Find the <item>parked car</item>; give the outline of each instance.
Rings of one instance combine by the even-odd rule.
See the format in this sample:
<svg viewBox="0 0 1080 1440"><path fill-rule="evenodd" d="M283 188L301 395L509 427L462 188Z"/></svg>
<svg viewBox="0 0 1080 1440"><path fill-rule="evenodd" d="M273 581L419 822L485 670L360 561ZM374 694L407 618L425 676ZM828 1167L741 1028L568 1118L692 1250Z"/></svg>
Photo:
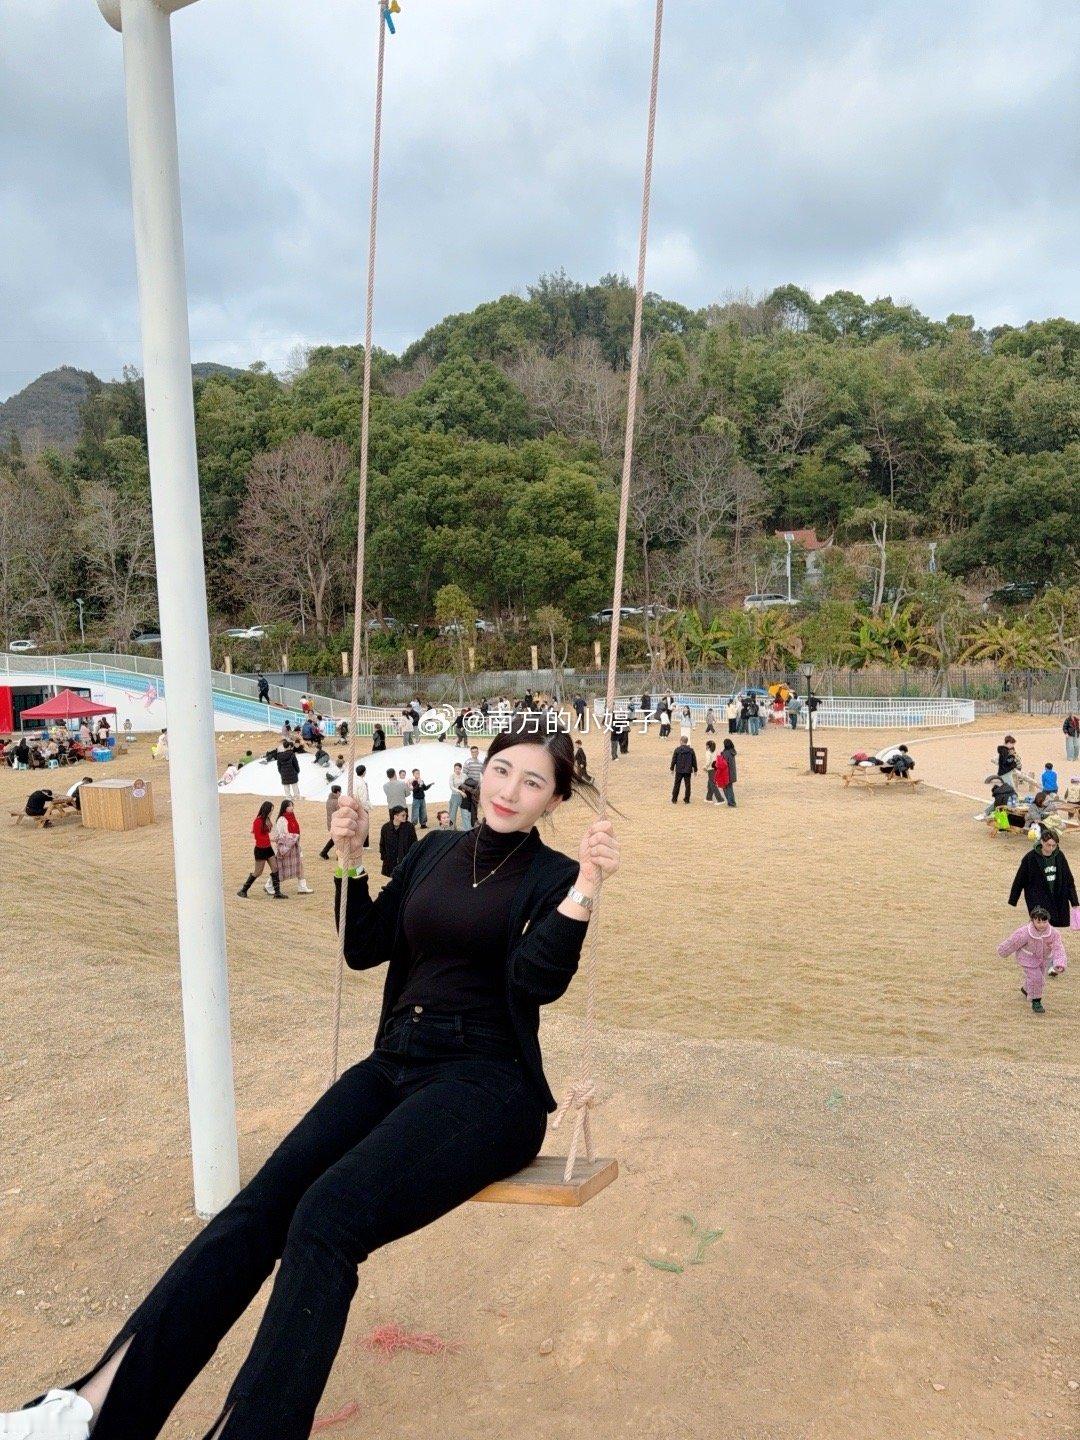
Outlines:
<svg viewBox="0 0 1080 1440"><path fill-rule="evenodd" d="M1037 597L1040 587L1036 582L1009 582L993 590L982 602L981 609L985 614L994 606L1019 604L1029 602Z"/></svg>
<svg viewBox="0 0 1080 1440"><path fill-rule="evenodd" d="M11 641L8 647L9 651L15 653L25 653L37 650L37 644L33 640L27 639L16 639Z"/></svg>
<svg viewBox="0 0 1080 1440"><path fill-rule="evenodd" d="M589 620L595 624L601 625L610 624L614 613L612 607L608 607L589 615ZM620 610L620 619L623 620L637 617L644 613L643 607L623 606Z"/></svg>
<svg viewBox="0 0 1080 1440"><path fill-rule="evenodd" d="M159 631L151 629L134 632L131 637L131 643L137 645L160 645L162 642L162 637Z"/></svg>
<svg viewBox="0 0 1080 1440"><path fill-rule="evenodd" d="M233 627L223 632L223 638L238 640L256 640L264 638L266 632L265 627L258 625L247 627Z"/></svg>
<svg viewBox="0 0 1080 1440"><path fill-rule="evenodd" d="M792 605L798 603L793 599L789 600L786 595L774 592L758 592L747 595L743 600L743 609L750 610Z"/></svg>
<svg viewBox="0 0 1080 1440"><path fill-rule="evenodd" d="M391 615L384 615L383 617L371 616L366 622L366 629L370 632L386 631L391 632L401 631L401 622Z"/></svg>
<svg viewBox="0 0 1080 1440"><path fill-rule="evenodd" d="M496 633L497 628L494 622L484 619L477 618L474 623L474 627L477 633L486 634ZM439 627L439 634L445 636L455 635L459 633L461 627L457 621L451 621Z"/></svg>

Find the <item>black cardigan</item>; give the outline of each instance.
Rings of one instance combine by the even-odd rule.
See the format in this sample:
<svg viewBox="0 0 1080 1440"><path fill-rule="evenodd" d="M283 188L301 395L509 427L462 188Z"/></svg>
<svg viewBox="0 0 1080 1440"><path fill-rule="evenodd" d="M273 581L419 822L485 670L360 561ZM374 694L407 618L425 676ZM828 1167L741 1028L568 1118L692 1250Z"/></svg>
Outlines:
<svg viewBox="0 0 1080 1440"><path fill-rule="evenodd" d="M1067 860L1058 846L1057 857L1057 874L1053 890L1047 887L1042 866L1035 850L1028 851L1021 861L1013 883L1008 903L1015 907L1022 893L1029 911L1041 905L1049 912L1051 924L1056 928L1070 928L1070 907L1078 904L1076 884Z"/></svg>
<svg viewBox="0 0 1080 1440"><path fill-rule="evenodd" d="M545 1076L538 1036L540 1006L562 997L576 972L586 927L557 910L577 876L579 863L541 843L513 898L510 915L506 967L506 992L509 1014L527 1072L536 1084L549 1112L557 1107ZM389 960L376 1044L407 980L412 957L402 932L401 913L407 894L435 865L448 848L464 839L469 832L433 831L411 849L374 901L370 898L367 875L349 882L345 945L345 961L352 969L369 969ZM341 881L335 884L335 916L339 918Z"/></svg>

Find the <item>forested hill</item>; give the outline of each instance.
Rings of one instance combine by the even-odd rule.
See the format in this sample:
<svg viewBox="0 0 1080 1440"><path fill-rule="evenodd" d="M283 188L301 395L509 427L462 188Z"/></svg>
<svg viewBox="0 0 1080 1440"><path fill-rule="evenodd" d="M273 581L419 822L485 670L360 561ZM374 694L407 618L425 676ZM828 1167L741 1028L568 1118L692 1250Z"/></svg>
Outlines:
<svg viewBox="0 0 1080 1440"><path fill-rule="evenodd" d="M892 654L927 644L944 654L946 629L977 626L979 597L998 582L1075 587L1080 552L1080 324L1061 318L984 331L966 314L931 320L911 307L840 291L819 300L791 285L762 298L694 309L649 295L626 582L628 600L662 602L708 626L752 589L778 588L785 549L776 532L801 531L808 544L832 540L805 587L802 550L794 557L801 643L823 655L847 653L866 616L901 626ZM618 276L583 286L561 274L438 323L400 356L375 352L366 586L371 602L406 623L430 624L451 589L455 613L514 617L556 606L574 627L610 598L634 291ZM195 404L210 601L216 616L261 621L323 638L343 628L351 594L362 355L358 346L314 346L293 373L278 377L263 365L197 378ZM70 594L96 594L100 620L121 636L128 619L154 613L142 384L132 372L113 385L90 380L72 453L0 451L0 488L34 477L33 535L12 534L0 608L62 634L70 624Z"/></svg>
<svg viewBox="0 0 1080 1440"><path fill-rule="evenodd" d="M82 406L94 388L102 383L90 372L63 365L38 377L22 390L0 404L0 444L7 445L14 435L24 451L35 451L51 446L61 450L71 449L80 436ZM195 379L204 379L216 374L228 375L241 373L234 369L211 362L202 362L192 366Z"/></svg>
<svg viewBox="0 0 1080 1440"><path fill-rule="evenodd" d="M80 431L80 413L93 377L89 372L63 366L40 376L19 392L0 404L0 441L7 445L11 436L16 436L25 450L37 450L49 445L67 449L76 442Z"/></svg>

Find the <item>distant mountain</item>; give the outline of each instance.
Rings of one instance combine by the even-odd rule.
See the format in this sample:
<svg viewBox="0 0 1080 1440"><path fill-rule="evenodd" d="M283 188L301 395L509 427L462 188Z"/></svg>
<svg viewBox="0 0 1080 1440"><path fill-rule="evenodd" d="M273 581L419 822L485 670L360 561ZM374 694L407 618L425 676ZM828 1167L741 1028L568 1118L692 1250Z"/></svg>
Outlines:
<svg viewBox="0 0 1080 1440"><path fill-rule="evenodd" d="M80 408L86 399L92 377L90 372L64 366L40 376L19 392L0 404L0 446L6 446L12 433L17 435L24 450L32 452L48 446L64 449L72 447L78 439L80 427ZM192 368L194 378L200 380L220 375L227 376L243 373L235 368L211 362L198 362Z"/></svg>
<svg viewBox="0 0 1080 1440"><path fill-rule="evenodd" d="M40 376L19 392L0 404L0 444L6 445L12 433L17 435L25 451L33 451L49 445L65 448L74 445L79 433L79 410L86 398L91 378L91 373L65 366Z"/></svg>

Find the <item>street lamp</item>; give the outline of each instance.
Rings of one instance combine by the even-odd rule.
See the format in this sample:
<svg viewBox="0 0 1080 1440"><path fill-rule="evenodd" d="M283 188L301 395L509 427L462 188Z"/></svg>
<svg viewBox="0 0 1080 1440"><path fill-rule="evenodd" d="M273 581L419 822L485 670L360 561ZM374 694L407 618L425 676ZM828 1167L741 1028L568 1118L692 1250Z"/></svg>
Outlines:
<svg viewBox="0 0 1080 1440"><path fill-rule="evenodd" d="M810 771L813 774L814 762L813 718L815 707L815 703L812 691L813 664L807 662L800 667L806 683L806 702L808 718L809 751Z"/></svg>
<svg viewBox="0 0 1080 1440"><path fill-rule="evenodd" d="M84 614L84 600L77 597L75 602L78 608L80 637L81 644L85 645Z"/></svg>
<svg viewBox="0 0 1080 1440"><path fill-rule="evenodd" d="M786 543L786 577L787 601L789 605L792 603L792 549L794 538L794 532L787 532L783 535Z"/></svg>

